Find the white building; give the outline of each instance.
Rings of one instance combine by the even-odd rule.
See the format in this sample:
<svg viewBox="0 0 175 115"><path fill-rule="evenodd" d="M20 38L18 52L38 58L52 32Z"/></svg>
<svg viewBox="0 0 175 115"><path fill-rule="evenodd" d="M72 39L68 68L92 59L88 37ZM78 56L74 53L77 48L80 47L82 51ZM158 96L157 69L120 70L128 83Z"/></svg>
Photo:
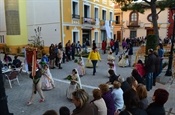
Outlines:
<svg viewBox="0 0 175 115"><path fill-rule="evenodd" d="M34 38L33 37L36 35L35 30L35 28L37 32L39 26L39 32L41 29L41 40L43 40L45 46L50 46L50 44L57 44L62 41L61 40L60 18L60 0L27 0L27 22L28 38L29 40Z"/></svg>

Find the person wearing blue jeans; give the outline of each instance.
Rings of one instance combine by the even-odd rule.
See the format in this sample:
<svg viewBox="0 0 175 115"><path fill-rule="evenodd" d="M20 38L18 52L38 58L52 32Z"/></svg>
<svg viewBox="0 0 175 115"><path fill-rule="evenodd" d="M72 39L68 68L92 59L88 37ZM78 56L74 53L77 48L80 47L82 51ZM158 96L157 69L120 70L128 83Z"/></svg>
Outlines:
<svg viewBox="0 0 175 115"><path fill-rule="evenodd" d="M146 85L147 91L150 91L152 89L153 81L153 73L147 73L146 78Z"/></svg>
<svg viewBox="0 0 175 115"><path fill-rule="evenodd" d="M100 61L101 59L101 58L96 46L95 46L91 49L93 50L89 53L88 60L91 60L93 67L93 75L95 75L96 71L96 65L99 59Z"/></svg>
<svg viewBox="0 0 175 115"><path fill-rule="evenodd" d="M157 58L155 54L154 53L153 49L149 49L148 51L148 55L145 61L146 76L146 85L147 91L150 91L152 89L153 83L153 73L155 73L156 69L156 62Z"/></svg>
<svg viewBox="0 0 175 115"><path fill-rule="evenodd" d="M93 74L94 76L96 72L96 68L97 60L91 60L93 67Z"/></svg>

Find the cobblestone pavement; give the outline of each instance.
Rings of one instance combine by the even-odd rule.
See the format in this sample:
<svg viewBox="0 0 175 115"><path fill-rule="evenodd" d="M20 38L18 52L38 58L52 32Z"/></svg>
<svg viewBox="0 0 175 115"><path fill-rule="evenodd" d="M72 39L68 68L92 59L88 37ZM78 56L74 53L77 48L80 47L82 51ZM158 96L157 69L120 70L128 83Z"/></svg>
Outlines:
<svg viewBox="0 0 175 115"><path fill-rule="evenodd" d="M5 81L5 85L6 93L8 97L8 103L9 111L15 115L42 115L46 110L53 109L57 111L58 112L60 107L63 106L67 106L71 111L76 107L71 102L66 99L66 89L67 89L69 85L69 81L64 80L65 77L70 74L72 69L78 66L77 65L77 64L72 61L68 62L64 63L66 64L62 64L63 68L62 70L56 68L51 70L52 75L55 81L56 87L56 88L50 91L44 91L44 96L45 94L46 101L42 103L39 103L39 96L37 93L34 102L30 107L26 105L31 95L32 89L32 81L25 72L21 74L23 75L19 76L20 86L18 86L16 82L13 82L12 85L13 88L11 89L7 81ZM88 92L91 97L93 88L98 87L99 84L104 83L108 81L107 74L108 67L107 64L106 60L107 54L102 54L101 57L102 57L102 61L98 63L98 65L97 72L95 76L92 75L92 69L88 68L86 68L86 75L81 78L81 81L83 85L83 88ZM165 105L166 111L167 111L171 108L173 108L172 113L175 109L174 104L175 106L175 83L172 84L174 85L169 85L169 82L164 85L159 83L157 83L155 87L150 91L148 93L148 98L151 103L151 98L155 89L160 88L164 88L168 90L170 94L170 96L168 101ZM131 75L131 72L133 68L129 67L122 68L117 66L117 73L126 78L127 77ZM137 51L134 47L134 51ZM133 62L134 60L136 58L133 58ZM117 59L116 63L119 60ZM85 61L86 63L86 59L84 59ZM162 73L163 77L164 73ZM2 60L2 55L1 58Z"/></svg>

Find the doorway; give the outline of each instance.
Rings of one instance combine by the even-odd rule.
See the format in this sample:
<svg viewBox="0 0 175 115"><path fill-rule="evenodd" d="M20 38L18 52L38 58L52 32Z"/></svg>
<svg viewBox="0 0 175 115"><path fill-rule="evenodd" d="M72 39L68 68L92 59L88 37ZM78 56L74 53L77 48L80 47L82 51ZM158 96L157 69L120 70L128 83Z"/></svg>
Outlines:
<svg viewBox="0 0 175 115"><path fill-rule="evenodd" d="M152 29L147 29L147 37L149 35L153 35L154 34L154 30Z"/></svg>
<svg viewBox="0 0 175 115"><path fill-rule="evenodd" d="M82 32L82 44L83 44L88 41L90 45L92 43L91 38L91 30L85 29L83 29Z"/></svg>
<svg viewBox="0 0 175 115"><path fill-rule="evenodd" d="M78 32L73 32L73 43L77 43L78 41Z"/></svg>

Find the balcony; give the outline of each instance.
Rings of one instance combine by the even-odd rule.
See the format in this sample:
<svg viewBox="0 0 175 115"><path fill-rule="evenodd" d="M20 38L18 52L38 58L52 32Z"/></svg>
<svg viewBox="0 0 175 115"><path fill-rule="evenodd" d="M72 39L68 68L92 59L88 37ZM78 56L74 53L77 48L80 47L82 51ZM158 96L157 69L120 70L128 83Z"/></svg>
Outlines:
<svg viewBox="0 0 175 115"><path fill-rule="evenodd" d="M95 25L96 24L96 20L92 18L88 18L82 17L82 24L84 24Z"/></svg>
<svg viewBox="0 0 175 115"><path fill-rule="evenodd" d="M135 22L127 22L127 27L130 28L139 28L140 26L138 22L137 21Z"/></svg>
<svg viewBox="0 0 175 115"><path fill-rule="evenodd" d="M105 20L100 20L100 26L105 26Z"/></svg>
<svg viewBox="0 0 175 115"><path fill-rule="evenodd" d="M75 19L80 19L80 15L74 14L72 14L72 18Z"/></svg>

